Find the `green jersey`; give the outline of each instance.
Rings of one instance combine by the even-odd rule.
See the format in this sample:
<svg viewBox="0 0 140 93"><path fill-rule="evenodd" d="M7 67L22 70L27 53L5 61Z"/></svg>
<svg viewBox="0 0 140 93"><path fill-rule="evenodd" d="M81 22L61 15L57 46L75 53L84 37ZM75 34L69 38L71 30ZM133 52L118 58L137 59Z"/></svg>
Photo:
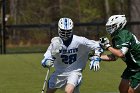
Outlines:
<svg viewBox="0 0 140 93"><path fill-rule="evenodd" d="M123 29L122 30L116 31L117 32L113 34L115 35L112 37L112 44L114 48L121 49L122 47L126 47L128 48L128 52L126 53L124 58L122 58L124 62L126 62L128 68L133 69L140 69L140 43L134 34L133 34L127 30Z"/></svg>

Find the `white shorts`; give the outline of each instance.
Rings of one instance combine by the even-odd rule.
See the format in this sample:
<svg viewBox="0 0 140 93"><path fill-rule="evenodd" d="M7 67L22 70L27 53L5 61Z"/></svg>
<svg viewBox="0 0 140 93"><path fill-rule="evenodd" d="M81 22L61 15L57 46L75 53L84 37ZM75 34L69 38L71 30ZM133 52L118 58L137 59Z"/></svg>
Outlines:
<svg viewBox="0 0 140 93"><path fill-rule="evenodd" d="M49 80L48 83L48 87L52 89L56 88L60 88L64 87L67 83L74 85L75 87L79 85L81 83L82 79L82 75L81 71L73 71L71 72L65 72L60 74L60 73L55 72L51 75Z"/></svg>

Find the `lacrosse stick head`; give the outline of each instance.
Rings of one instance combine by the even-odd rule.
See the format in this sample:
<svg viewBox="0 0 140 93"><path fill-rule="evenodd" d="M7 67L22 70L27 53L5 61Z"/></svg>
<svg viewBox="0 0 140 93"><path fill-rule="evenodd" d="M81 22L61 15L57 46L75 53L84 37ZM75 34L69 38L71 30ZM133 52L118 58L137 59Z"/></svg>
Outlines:
<svg viewBox="0 0 140 93"><path fill-rule="evenodd" d="M51 52L52 56L54 56L59 53L59 52L62 48L62 42L61 38L57 37L55 37L51 40L52 46Z"/></svg>

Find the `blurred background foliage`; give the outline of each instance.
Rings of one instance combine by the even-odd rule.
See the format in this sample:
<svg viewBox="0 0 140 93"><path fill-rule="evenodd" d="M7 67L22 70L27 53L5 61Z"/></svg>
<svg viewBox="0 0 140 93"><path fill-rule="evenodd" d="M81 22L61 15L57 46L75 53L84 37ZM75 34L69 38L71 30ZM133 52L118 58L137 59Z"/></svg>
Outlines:
<svg viewBox="0 0 140 93"><path fill-rule="evenodd" d="M57 22L60 17L68 17L72 18L74 22L91 22L95 20L105 20L109 16L113 14L124 14L128 16L129 18L129 13L130 11L128 10L129 4L127 3L131 1L129 0L116 0L118 1L112 0L7 0L7 14L9 14L13 21L11 21L15 24L40 23L48 23Z"/></svg>
<svg viewBox="0 0 140 93"><path fill-rule="evenodd" d="M132 21L139 21L140 23L140 17L139 19L140 14L140 10L139 3L140 5L140 0L6 0L6 46L9 50L9 48L18 47L24 47L29 46L27 47L40 46L47 47L52 37L57 36L57 23L60 17L67 17L71 18L74 22L75 25L74 30L74 34L81 35L86 37L90 39L93 39L98 40L100 36L105 36L109 37L105 30L105 23L107 20L111 15L120 14L125 14L129 22ZM139 39L140 39L140 34L139 29L140 27L139 25L129 26L130 30L136 34ZM22 28L16 27L8 28L9 25L27 25L23 27ZM35 24L40 25L37 27L29 27L28 25L33 25ZM77 25L81 23L91 23L91 24L84 26L86 25ZM49 26L42 26L42 24L46 24Z"/></svg>

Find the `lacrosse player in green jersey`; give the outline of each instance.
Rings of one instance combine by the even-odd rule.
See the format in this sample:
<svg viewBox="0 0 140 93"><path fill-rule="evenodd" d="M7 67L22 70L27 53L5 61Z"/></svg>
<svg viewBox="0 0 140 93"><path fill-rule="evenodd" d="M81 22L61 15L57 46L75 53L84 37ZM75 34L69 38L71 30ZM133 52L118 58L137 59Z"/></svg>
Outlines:
<svg viewBox="0 0 140 93"><path fill-rule="evenodd" d="M119 88L120 93L140 93L140 43L134 34L133 34L124 28L127 22L125 15L112 15L108 20L106 24L106 28L107 32L109 32L111 36L112 42L112 46L111 46L108 38L104 37L100 38L100 43L105 49L110 51L113 54L107 55L101 55L100 59L101 58L103 60L110 61L108 62L114 61L118 58L122 58L122 60L126 63L127 67L126 68L122 74L121 77L122 79L120 83Z"/></svg>

